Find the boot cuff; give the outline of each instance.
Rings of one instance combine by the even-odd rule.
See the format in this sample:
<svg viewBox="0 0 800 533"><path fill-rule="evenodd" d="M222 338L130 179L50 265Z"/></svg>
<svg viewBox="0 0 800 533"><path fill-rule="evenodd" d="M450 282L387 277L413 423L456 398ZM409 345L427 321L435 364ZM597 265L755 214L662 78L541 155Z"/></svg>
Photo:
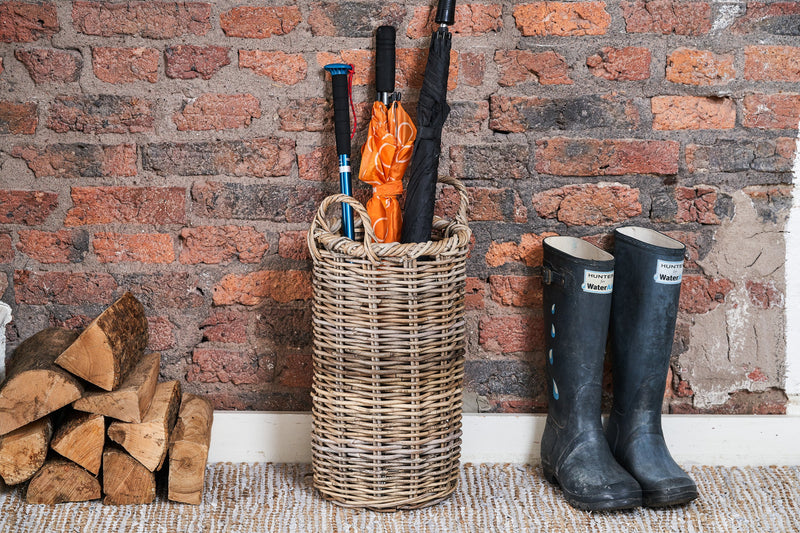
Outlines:
<svg viewBox="0 0 800 533"><path fill-rule="evenodd" d="M544 239L543 244L544 250L546 255L582 265L589 268L593 268L605 271L613 270L614 264L614 257L610 254L588 242L578 238L569 236L552 236Z"/></svg>
<svg viewBox="0 0 800 533"><path fill-rule="evenodd" d="M614 232L615 242L622 242L664 256L676 259L683 259L686 248L684 244L677 240L657 231L648 228L632 226L617 228Z"/></svg>

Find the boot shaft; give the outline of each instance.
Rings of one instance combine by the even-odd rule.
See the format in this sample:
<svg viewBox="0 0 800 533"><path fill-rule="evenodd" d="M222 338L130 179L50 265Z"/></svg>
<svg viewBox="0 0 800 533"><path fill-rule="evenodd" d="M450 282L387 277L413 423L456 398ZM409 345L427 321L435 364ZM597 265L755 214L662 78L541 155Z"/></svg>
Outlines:
<svg viewBox="0 0 800 533"><path fill-rule="evenodd" d="M559 236L544 239L543 293L548 381L548 411L559 424L594 424L599 421L603 364L614 277L614 257L585 241L573 237Z"/></svg>

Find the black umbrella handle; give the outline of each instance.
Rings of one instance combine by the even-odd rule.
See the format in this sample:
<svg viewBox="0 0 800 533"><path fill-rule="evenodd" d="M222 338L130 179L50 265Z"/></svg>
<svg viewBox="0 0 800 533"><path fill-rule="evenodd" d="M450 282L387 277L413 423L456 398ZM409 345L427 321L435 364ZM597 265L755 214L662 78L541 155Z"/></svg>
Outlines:
<svg viewBox="0 0 800 533"><path fill-rule="evenodd" d="M451 26L454 24L455 8L456 0L439 0L435 21L437 24Z"/></svg>
<svg viewBox="0 0 800 533"><path fill-rule="evenodd" d="M395 88L395 53L396 31L393 26L381 26L377 29L376 36L376 88L379 100L388 105L388 101Z"/></svg>

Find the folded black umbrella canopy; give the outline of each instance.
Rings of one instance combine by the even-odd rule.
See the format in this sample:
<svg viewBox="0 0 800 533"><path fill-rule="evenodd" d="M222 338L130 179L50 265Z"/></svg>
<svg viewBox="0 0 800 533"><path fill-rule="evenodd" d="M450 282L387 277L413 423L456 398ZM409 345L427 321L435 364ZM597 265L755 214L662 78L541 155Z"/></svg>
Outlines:
<svg viewBox="0 0 800 533"><path fill-rule="evenodd" d="M401 239L403 243L425 242L430 240L436 191L441 144L442 127L450 111L446 98L450 63L451 37L448 27L454 23L455 0L440 0L435 20L440 26L432 35L422 88L419 97L417 111L417 133L410 165L410 177L408 181Z"/></svg>

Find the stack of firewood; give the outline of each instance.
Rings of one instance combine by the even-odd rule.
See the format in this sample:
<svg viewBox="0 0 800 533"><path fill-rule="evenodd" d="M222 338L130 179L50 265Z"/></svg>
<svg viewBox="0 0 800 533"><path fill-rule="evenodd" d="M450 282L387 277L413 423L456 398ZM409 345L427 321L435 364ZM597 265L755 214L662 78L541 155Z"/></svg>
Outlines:
<svg viewBox="0 0 800 533"><path fill-rule="evenodd" d="M160 353L145 353L148 337L147 321L141 304L131 293L126 293L90 323L81 333L59 328L46 329L23 341L14 351L7 365L7 376L0 389L0 476L8 486L28 482L26 498L29 503L55 503L93 500L102 497L105 504L135 504L153 502L156 491L156 474L167 463L168 498L173 501L196 504L201 502L214 408L206 398L182 392L179 381L159 382Z"/></svg>

